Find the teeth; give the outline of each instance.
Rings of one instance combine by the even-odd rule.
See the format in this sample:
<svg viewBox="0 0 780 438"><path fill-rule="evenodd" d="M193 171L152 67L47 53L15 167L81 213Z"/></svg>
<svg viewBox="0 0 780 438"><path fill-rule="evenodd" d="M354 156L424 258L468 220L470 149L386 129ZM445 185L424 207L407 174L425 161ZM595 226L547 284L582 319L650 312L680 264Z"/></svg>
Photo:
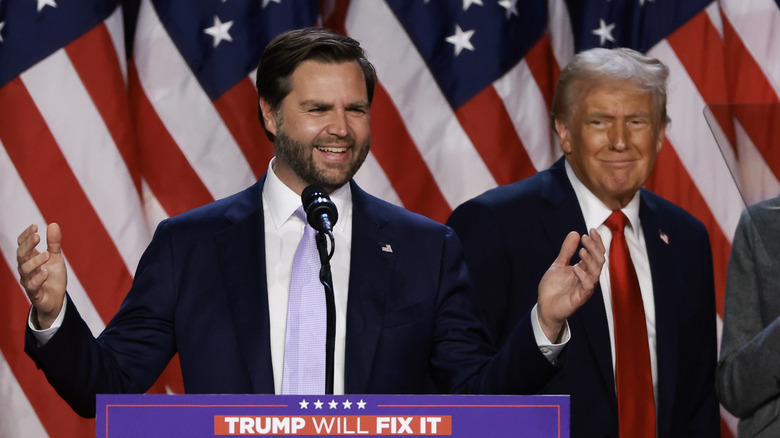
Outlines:
<svg viewBox="0 0 780 438"><path fill-rule="evenodd" d="M341 153L345 153L347 149L348 148L330 147L318 147L318 149L324 152Z"/></svg>

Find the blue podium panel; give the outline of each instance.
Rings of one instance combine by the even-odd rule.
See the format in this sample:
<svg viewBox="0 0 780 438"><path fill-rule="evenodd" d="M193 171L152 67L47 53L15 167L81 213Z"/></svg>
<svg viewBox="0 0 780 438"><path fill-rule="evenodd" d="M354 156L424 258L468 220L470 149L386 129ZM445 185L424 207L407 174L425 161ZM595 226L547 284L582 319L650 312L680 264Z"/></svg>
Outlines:
<svg viewBox="0 0 780 438"><path fill-rule="evenodd" d="M250 436L399 436L501 437L569 438L569 396L563 396L391 395L290 396L260 395L97 395L97 438L126 438Z"/></svg>

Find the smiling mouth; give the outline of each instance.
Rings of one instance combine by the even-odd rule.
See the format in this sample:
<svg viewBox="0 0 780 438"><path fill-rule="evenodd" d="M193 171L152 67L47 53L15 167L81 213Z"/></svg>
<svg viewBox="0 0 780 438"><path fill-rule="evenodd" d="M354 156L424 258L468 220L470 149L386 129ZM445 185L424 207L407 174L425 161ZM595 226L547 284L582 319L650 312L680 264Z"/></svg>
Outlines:
<svg viewBox="0 0 780 438"><path fill-rule="evenodd" d="M346 153L348 149L347 147L343 147L323 146L317 146L317 149L323 152L336 153Z"/></svg>
<svg viewBox="0 0 780 438"><path fill-rule="evenodd" d="M632 164L638 160L630 159L625 159L623 160L603 160L602 162L608 165L615 166L627 166Z"/></svg>

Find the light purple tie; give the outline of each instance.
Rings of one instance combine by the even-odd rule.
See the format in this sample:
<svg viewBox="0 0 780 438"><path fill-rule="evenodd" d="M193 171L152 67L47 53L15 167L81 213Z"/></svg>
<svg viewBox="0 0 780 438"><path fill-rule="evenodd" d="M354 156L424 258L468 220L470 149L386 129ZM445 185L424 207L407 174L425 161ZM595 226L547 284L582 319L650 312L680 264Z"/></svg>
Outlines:
<svg viewBox="0 0 780 438"><path fill-rule="evenodd" d="M282 387L282 394L323 394L325 390L326 305L324 288L319 280L320 262L315 240L316 231L308 224L303 208L299 207L294 213L306 223L303 236L295 254L292 269L288 304Z"/></svg>

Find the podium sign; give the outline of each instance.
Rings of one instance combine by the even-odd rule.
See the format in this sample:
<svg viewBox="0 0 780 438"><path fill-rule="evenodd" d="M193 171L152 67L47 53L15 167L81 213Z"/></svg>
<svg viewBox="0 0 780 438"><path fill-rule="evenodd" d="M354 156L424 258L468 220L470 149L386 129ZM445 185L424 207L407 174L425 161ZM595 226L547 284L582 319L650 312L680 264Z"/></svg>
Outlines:
<svg viewBox="0 0 780 438"><path fill-rule="evenodd" d="M165 437L276 436L431 436L468 437L501 436L544 438L569 438L569 396L532 396L372 395L307 396L269 395L151 395L97 395L96 437L112 438L137 437L152 438Z"/></svg>

